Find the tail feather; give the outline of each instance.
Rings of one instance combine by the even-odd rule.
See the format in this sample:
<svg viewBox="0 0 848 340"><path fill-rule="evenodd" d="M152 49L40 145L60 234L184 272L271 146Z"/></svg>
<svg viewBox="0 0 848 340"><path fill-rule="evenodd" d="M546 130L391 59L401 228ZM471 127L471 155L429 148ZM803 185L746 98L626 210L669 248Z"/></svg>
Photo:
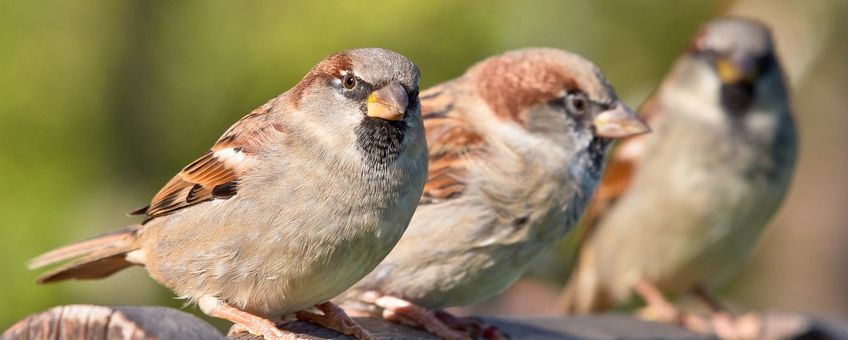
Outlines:
<svg viewBox="0 0 848 340"><path fill-rule="evenodd" d="M130 227L124 229L60 248L41 255L32 260L28 264L29 269L36 269L68 260L71 261L42 275L37 279L37 283L45 283L71 279L91 279L105 277L133 264L124 259L128 252L138 249L137 242L137 227Z"/></svg>
<svg viewBox="0 0 848 340"><path fill-rule="evenodd" d="M122 269L132 265L133 264L125 260L125 251L118 254L110 255L93 254L61 266L46 273L39 276L36 281L40 284L60 281L70 279L94 279L108 276Z"/></svg>

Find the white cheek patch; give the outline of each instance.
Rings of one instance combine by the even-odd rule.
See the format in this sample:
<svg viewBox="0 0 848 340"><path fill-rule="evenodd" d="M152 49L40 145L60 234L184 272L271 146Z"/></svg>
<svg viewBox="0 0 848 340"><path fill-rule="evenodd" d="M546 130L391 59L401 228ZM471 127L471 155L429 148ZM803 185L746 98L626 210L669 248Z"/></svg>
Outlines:
<svg viewBox="0 0 848 340"><path fill-rule="evenodd" d="M726 117L720 106L720 101L718 87L719 82L717 78L714 74L707 72L702 72L702 77L695 77L686 83L682 83L677 86L669 86L663 91L661 91L662 101L668 103L668 107L673 107L677 109L673 114L686 115L693 115L700 120L719 124L723 122Z"/></svg>

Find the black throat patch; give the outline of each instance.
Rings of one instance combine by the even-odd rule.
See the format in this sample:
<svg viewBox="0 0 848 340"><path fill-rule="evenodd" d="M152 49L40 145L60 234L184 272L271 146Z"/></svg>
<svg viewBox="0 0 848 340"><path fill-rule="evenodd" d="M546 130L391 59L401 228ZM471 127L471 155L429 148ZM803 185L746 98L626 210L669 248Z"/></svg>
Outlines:
<svg viewBox="0 0 848 340"><path fill-rule="evenodd" d="M720 90L720 100L723 107L733 116L738 117L744 115L752 105L754 100L754 86L749 82L736 82L738 83L726 84L722 84Z"/></svg>
<svg viewBox="0 0 848 340"><path fill-rule="evenodd" d="M357 147L362 153L363 157L368 163L378 165L385 165L397 159L400 154L407 125L405 121L392 121L365 116L355 131L357 138Z"/></svg>
<svg viewBox="0 0 848 340"><path fill-rule="evenodd" d="M592 140L587 151L589 156L590 162L589 166L592 172L597 171L599 174L602 170L607 150L612 141L612 139L601 137L594 136Z"/></svg>

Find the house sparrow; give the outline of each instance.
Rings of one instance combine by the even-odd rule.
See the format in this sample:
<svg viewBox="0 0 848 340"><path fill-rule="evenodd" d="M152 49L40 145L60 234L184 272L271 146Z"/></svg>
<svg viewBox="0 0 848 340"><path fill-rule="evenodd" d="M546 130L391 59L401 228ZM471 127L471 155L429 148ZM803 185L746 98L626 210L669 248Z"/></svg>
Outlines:
<svg viewBox="0 0 848 340"><path fill-rule="evenodd" d="M575 269L563 293L562 310L581 313L597 311L626 301L634 290L658 313L673 317L678 313L659 292L695 292L718 310L718 303L708 294L712 288L726 280L746 257L766 224L781 203L791 178L796 155L796 138L783 78L768 28L756 22L739 18L723 18L705 25L693 40L689 49L677 62L670 74L641 110L641 116L647 120L655 133L623 141L611 154L611 160L592 205L584 218L587 227Z"/></svg>
<svg viewBox="0 0 848 340"><path fill-rule="evenodd" d="M532 259L555 244L579 219L600 178L606 148L612 139L647 132L647 126L637 118L635 113L619 101L613 89L595 65L577 55L556 49L524 49L492 57L473 66L461 77L431 88L422 95L422 109L429 148L429 176L420 204L407 231L389 256L370 274L340 299L348 309L382 314L388 318L416 325L444 338L462 338L468 335L458 331L460 320L442 312L433 313L429 310L470 304L498 293L519 277Z"/></svg>
<svg viewBox="0 0 848 340"><path fill-rule="evenodd" d="M373 48L351 50L331 55L316 65L298 84L236 122L201 158L189 164L159 191L148 206L134 212L146 216L141 224L52 251L31 261L31 269L67 260L72 261L38 278L40 284L62 280L102 278L131 265L143 265L152 277L182 298L198 304L203 313L237 323L235 328L272 339L293 338L293 333L280 331L271 320L296 312L299 319L311 321L360 338L371 336L327 300L346 290L373 269L387 255L402 235L412 216L426 180L427 153L418 97L419 71L414 64L396 52ZM324 315L302 311L315 305Z"/></svg>

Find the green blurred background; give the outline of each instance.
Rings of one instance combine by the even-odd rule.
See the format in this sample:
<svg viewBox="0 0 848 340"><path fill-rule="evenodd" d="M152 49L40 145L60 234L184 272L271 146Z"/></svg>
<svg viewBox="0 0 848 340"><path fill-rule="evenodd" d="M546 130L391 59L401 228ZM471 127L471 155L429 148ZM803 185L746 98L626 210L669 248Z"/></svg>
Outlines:
<svg viewBox="0 0 848 340"><path fill-rule="evenodd" d="M848 25L836 21L848 14L846 1L529 1L309 2L257 1L18 1L4 0L0 2L0 175L3 189L0 196L0 330L30 313L55 305L73 303L163 305L179 307L183 304L136 267L106 280L35 286L36 273L25 269L26 260L51 248L137 222L123 214L145 203L176 171L200 154L235 120L297 82L315 62L331 52L354 47L377 46L396 50L418 63L424 88L457 76L475 61L509 49L532 46L552 46L575 51L597 62L626 101L636 107L654 88L700 23L727 12L751 16L772 24L795 92L793 97L802 137L802 152L796 179L783 209L773 223L753 261L725 293L736 308L791 309L848 316L848 182L848 117L846 113L848 82ZM550 255L525 279L501 296L466 311L507 314L543 313L565 274L562 256Z"/></svg>

